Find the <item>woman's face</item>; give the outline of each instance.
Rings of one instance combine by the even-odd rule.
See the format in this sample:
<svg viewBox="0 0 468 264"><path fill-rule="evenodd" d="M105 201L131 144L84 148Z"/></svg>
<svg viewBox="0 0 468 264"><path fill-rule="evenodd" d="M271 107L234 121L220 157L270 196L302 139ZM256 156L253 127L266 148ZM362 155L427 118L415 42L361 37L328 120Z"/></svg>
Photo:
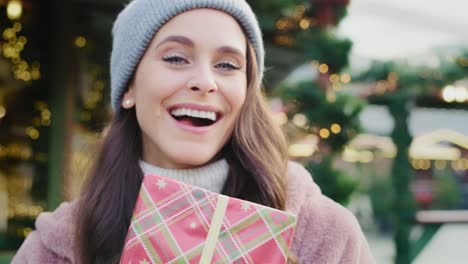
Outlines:
<svg viewBox="0 0 468 264"><path fill-rule="evenodd" d="M230 139L246 95L247 83L246 39L240 27L234 18L222 12L211 9L196 9L181 14L175 17L162 27L153 39L136 70L134 78L123 98L121 105L125 108L135 107L138 122L142 130L143 150L143 159L147 162L166 168L188 168L202 165L210 161Z"/></svg>

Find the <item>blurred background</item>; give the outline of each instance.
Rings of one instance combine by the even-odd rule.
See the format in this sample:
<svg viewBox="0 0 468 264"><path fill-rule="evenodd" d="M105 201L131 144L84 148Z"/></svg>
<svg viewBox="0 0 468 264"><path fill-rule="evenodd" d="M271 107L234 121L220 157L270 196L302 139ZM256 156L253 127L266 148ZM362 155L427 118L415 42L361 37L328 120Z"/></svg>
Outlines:
<svg viewBox="0 0 468 264"><path fill-rule="evenodd" d="M250 0L251 4L261 23L267 51L265 91L276 120L288 137L290 158L304 164L326 195L350 209L358 218L378 263L465 263L468 258L468 37L467 2L458 0ZM100 134L111 114L109 104L109 65L112 22L128 0L47 0L0 0L0 263L8 263L28 233L34 229L34 221L39 213L55 209L62 201L76 198L100 138Z"/></svg>

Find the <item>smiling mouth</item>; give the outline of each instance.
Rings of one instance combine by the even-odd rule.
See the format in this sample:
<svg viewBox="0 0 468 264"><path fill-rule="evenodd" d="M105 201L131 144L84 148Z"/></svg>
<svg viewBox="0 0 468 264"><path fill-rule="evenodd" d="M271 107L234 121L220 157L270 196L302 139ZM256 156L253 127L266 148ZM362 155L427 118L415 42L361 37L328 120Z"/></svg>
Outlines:
<svg viewBox="0 0 468 264"><path fill-rule="evenodd" d="M186 108L179 108L170 110L169 111L170 115L176 120L181 123L187 125L198 127L205 127L210 126L214 124L221 119L221 114L219 113L208 111L202 111L194 110Z"/></svg>

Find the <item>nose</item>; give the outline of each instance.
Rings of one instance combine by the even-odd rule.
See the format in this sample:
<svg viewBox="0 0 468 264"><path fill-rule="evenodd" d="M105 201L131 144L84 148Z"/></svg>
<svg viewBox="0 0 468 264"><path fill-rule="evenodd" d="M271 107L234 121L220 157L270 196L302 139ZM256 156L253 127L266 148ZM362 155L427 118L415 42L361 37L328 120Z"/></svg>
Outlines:
<svg viewBox="0 0 468 264"><path fill-rule="evenodd" d="M211 70L210 66L199 66L201 67L197 67L197 69L194 73L192 78L187 82L187 88L194 92L197 92L205 94L206 93L215 93L218 89L213 71Z"/></svg>

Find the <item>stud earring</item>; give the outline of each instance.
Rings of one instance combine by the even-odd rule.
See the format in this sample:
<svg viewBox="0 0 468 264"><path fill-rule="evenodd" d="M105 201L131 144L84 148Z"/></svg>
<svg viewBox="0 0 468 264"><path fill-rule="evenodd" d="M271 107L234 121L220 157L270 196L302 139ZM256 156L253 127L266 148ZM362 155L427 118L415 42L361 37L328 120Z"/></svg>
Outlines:
<svg viewBox="0 0 468 264"><path fill-rule="evenodd" d="M131 99L128 99L124 101L124 104L128 107L130 107L132 102Z"/></svg>

